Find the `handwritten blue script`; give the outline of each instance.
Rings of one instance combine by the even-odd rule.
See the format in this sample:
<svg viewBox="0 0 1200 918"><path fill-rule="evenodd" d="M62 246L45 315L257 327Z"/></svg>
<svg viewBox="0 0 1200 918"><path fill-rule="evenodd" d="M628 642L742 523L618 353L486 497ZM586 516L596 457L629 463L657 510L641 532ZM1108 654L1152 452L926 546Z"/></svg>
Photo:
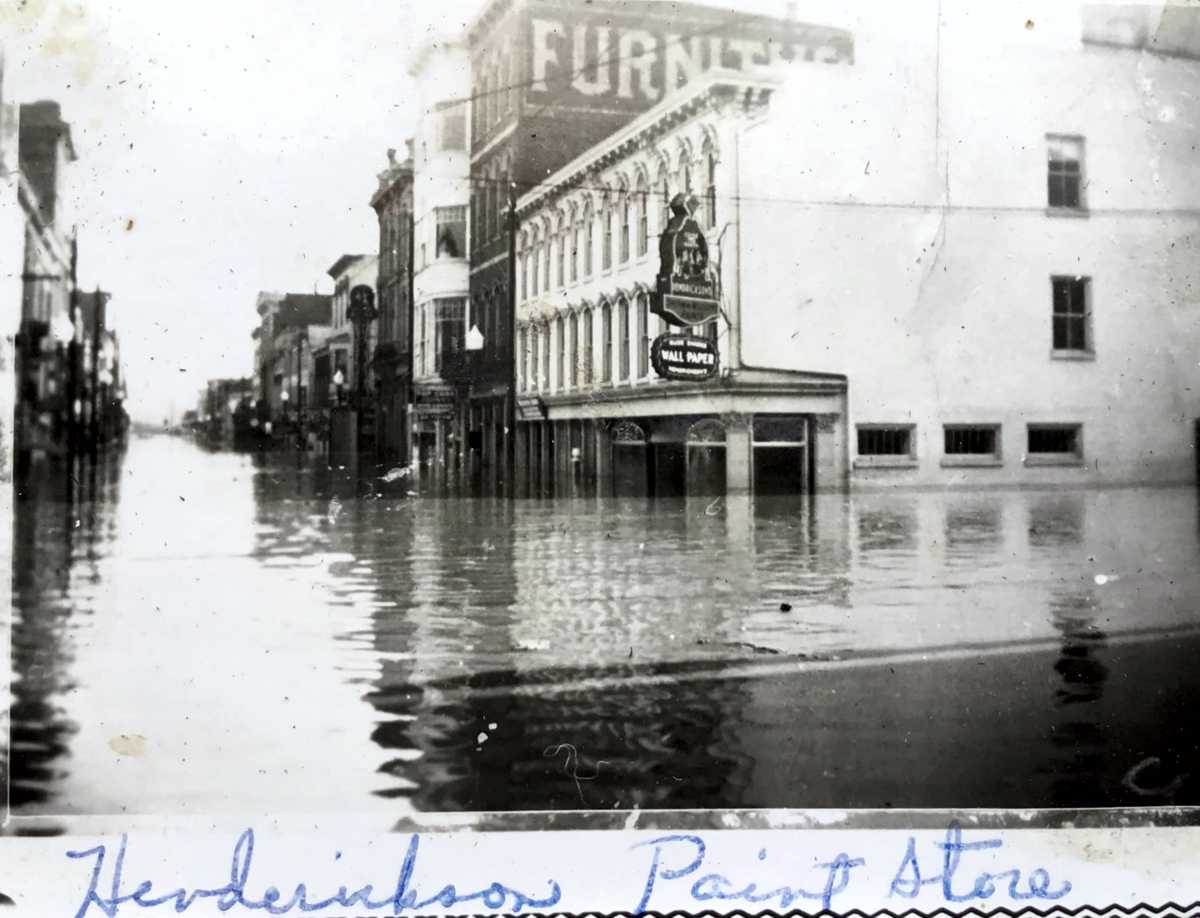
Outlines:
<svg viewBox="0 0 1200 918"><path fill-rule="evenodd" d="M126 904L146 909L169 904L177 914L185 912L198 901L214 899L222 913L238 907L271 915L319 912L332 907L360 909L394 915L438 906L447 909L459 904L479 902L488 910L510 913L550 908L562 899L558 882L549 881L546 895L539 898L498 882L470 892L461 892L452 884L445 885L436 893L422 898L413 882L420 841L418 834L411 837L393 889L377 898L374 886L370 883L351 891L342 885L334 894L314 899L303 881L287 897L275 886L266 886L257 898L248 894L255 842L254 831L248 828L240 835L231 855L228 883L212 888L179 889L158 893L149 879L129 888L124 883L123 871L128 839L124 834L110 864L104 844L86 850L65 852L70 859L93 860L88 889L74 917L83 918L96 910L111 918ZM106 882L104 876L107 866L110 872Z"/></svg>
<svg viewBox="0 0 1200 918"><path fill-rule="evenodd" d="M998 838L969 842L963 841L961 824L953 821L948 827L943 841L934 844L941 850L941 874L922 876L914 838L909 837L904 857L891 883L888 895L914 899L926 885L939 887L944 901L958 903L992 898L1000 886L1007 886L1008 897L1015 902L1034 899L1057 900L1068 894L1073 886L1066 880L1055 889L1049 872L1042 868L1033 869L1024 880L1020 869L1009 868L996 873L983 871L976 873L968 888L964 888L960 875L969 873L961 867L965 853L1000 849L1004 843Z"/></svg>

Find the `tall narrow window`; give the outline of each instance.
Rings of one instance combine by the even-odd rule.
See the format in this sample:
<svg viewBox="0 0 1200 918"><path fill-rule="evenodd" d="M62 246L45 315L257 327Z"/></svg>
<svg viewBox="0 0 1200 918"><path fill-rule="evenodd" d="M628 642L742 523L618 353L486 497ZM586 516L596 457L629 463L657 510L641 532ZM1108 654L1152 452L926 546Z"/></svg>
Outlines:
<svg viewBox="0 0 1200 918"><path fill-rule="evenodd" d="M565 265L565 253L567 241L567 231L564 223L557 238L556 253L556 279L558 288L564 286L565 282L564 263Z"/></svg>
<svg viewBox="0 0 1200 918"><path fill-rule="evenodd" d="M594 217L589 205L589 207L585 212L584 220L585 224L584 255L584 277L591 277L593 272L594 234Z"/></svg>
<svg viewBox="0 0 1200 918"><path fill-rule="evenodd" d="M542 353L542 373L546 392L551 390L551 327L548 323L544 329Z"/></svg>
<svg viewBox="0 0 1200 918"><path fill-rule="evenodd" d="M529 257L531 264L531 296L537 297L539 291L539 262L541 254L540 238L535 234L531 251Z"/></svg>
<svg viewBox="0 0 1200 918"><path fill-rule="evenodd" d="M578 316L574 311L569 318L569 359L570 363L569 374L571 388L578 388L580 383Z"/></svg>
<svg viewBox="0 0 1200 918"><path fill-rule="evenodd" d="M557 375L555 388L559 391L564 391L566 387L565 363L566 343L563 317L560 315L555 322L555 332L557 347L557 363L556 367Z"/></svg>
<svg viewBox="0 0 1200 918"><path fill-rule="evenodd" d="M436 239L435 258L460 258L466 254L466 208L461 206L435 208L436 230Z"/></svg>
<svg viewBox="0 0 1200 918"><path fill-rule="evenodd" d="M644 293L639 293L637 300L637 337L638 343L637 370L638 378L645 378L649 373L649 351L650 347L649 330L649 296Z"/></svg>
<svg viewBox="0 0 1200 918"><path fill-rule="evenodd" d="M531 343L529 356L530 364L530 374L531 390L536 391L540 388L539 367L540 331L539 326L532 325L530 336Z"/></svg>
<svg viewBox="0 0 1200 918"><path fill-rule="evenodd" d="M1052 346L1054 351L1091 352L1089 296L1089 278L1077 277L1052 277L1052 300L1053 318Z"/></svg>
<svg viewBox="0 0 1200 918"><path fill-rule="evenodd" d="M620 242L619 255L621 264L627 262L630 256L631 208L630 203L630 195L626 192L622 192L620 200Z"/></svg>
<svg viewBox="0 0 1200 918"><path fill-rule="evenodd" d="M602 347L601 382L611 382L612 374L612 342L613 328L611 304L606 300L601 307L602 315Z"/></svg>
<svg viewBox="0 0 1200 918"><path fill-rule="evenodd" d="M670 218L670 204L669 183L664 169L660 177L660 185L661 195L659 205L657 232L660 238L667 228Z"/></svg>
<svg viewBox="0 0 1200 918"><path fill-rule="evenodd" d="M518 336L518 360L517 364L518 372L518 391L526 391L527 387L527 328L523 326L519 329Z"/></svg>
<svg viewBox="0 0 1200 918"><path fill-rule="evenodd" d="M602 270L606 270L612 267L613 222L614 208L611 202L604 209L604 232L602 242L602 259L601 264Z"/></svg>
<svg viewBox="0 0 1200 918"><path fill-rule="evenodd" d="M627 298L622 297L619 302L619 379L623 381L629 379L630 369L630 304Z"/></svg>
<svg viewBox="0 0 1200 918"><path fill-rule="evenodd" d="M591 385L594 377L593 362L593 313L591 308L586 308L582 314L583 330L583 379L584 385Z"/></svg>
<svg viewBox="0 0 1200 918"><path fill-rule="evenodd" d="M639 180L636 197L635 205L637 209L637 225L636 252L639 257L648 253L648 195L644 177Z"/></svg>
<svg viewBox="0 0 1200 918"><path fill-rule="evenodd" d="M710 147L705 154L706 178L705 207L705 228L714 228L717 222L716 205L716 160L715 155Z"/></svg>
<svg viewBox="0 0 1200 918"><path fill-rule="evenodd" d="M1052 208L1079 209L1084 208L1083 191L1083 138L1075 136L1047 135L1048 159L1048 205Z"/></svg>
<svg viewBox="0 0 1200 918"><path fill-rule="evenodd" d="M549 294L551 287L551 254L553 241L553 237L549 233L548 229L545 241L542 265L543 271L543 290Z"/></svg>
<svg viewBox="0 0 1200 918"><path fill-rule="evenodd" d="M571 233L570 276L570 281L573 283L578 280L578 263L579 247L581 231L578 222L572 226Z"/></svg>
<svg viewBox="0 0 1200 918"><path fill-rule="evenodd" d="M521 263L520 290L520 297L523 302L528 296L529 252L523 252L520 257Z"/></svg>

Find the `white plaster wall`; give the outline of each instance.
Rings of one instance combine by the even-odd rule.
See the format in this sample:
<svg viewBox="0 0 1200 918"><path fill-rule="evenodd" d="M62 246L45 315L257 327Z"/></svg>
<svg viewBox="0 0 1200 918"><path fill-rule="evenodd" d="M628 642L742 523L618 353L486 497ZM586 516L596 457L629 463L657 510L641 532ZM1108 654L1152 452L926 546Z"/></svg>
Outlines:
<svg viewBox="0 0 1200 918"><path fill-rule="evenodd" d="M944 16L940 60L936 44L859 42L855 66L807 72L775 96L769 121L744 133L740 147L742 356L749 364L845 374L849 381L850 453L856 422L916 423L918 468L855 470L855 483L895 484L1183 481L1194 477L1193 419L1200 416L1200 156L1200 63L1080 44L1068 18L1049 37L980 22ZM1095 359L1064 361L1051 358L1051 274L1091 276ZM1046 214L1046 133L1077 133L1086 137L1086 218ZM943 422L1003 423L1003 465L997 469L941 469ZM1025 424L1031 421L1082 421L1085 468L1025 467Z"/></svg>

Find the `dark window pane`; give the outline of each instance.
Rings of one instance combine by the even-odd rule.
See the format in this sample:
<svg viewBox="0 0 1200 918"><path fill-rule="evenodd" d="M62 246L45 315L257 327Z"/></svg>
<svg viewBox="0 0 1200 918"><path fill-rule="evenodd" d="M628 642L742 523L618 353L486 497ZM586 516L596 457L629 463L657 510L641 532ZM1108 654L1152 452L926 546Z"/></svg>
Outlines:
<svg viewBox="0 0 1200 918"><path fill-rule="evenodd" d="M944 432L944 450L947 455L994 455L996 451L996 429L991 427L957 427L955 428L946 428Z"/></svg>
<svg viewBox="0 0 1200 918"><path fill-rule="evenodd" d="M755 441L768 442L802 443L806 441L807 418L803 415L759 415L753 419L753 437ZM867 431L860 431L860 436Z"/></svg>
<svg viewBox="0 0 1200 918"><path fill-rule="evenodd" d="M1028 430L1028 445L1027 449L1029 453L1046 453L1069 454L1078 452L1078 427L1034 427L1030 426Z"/></svg>
<svg viewBox="0 0 1200 918"><path fill-rule="evenodd" d="M754 477L754 493L759 496L803 493L805 491L806 465L805 447L799 446L758 446L753 449Z"/></svg>
<svg viewBox="0 0 1200 918"><path fill-rule="evenodd" d="M910 428L859 428L858 433L858 455L909 455Z"/></svg>

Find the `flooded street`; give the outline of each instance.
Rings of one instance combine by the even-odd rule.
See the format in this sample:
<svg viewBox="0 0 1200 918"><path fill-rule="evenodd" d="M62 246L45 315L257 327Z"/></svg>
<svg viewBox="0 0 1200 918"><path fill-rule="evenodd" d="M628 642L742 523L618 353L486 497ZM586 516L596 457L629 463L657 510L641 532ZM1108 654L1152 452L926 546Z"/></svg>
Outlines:
<svg viewBox="0 0 1200 918"><path fill-rule="evenodd" d="M288 814L351 813L382 829L429 811L790 807L1047 807L1200 803L1200 670L1200 530L1195 489L923 492L781 499L517 501L410 496L407 481L354 483L296 458L205 452L187 439L142 437L79 482L84 500L33 488L17 509L11 770L13 814L279 817Z"/></svg>

